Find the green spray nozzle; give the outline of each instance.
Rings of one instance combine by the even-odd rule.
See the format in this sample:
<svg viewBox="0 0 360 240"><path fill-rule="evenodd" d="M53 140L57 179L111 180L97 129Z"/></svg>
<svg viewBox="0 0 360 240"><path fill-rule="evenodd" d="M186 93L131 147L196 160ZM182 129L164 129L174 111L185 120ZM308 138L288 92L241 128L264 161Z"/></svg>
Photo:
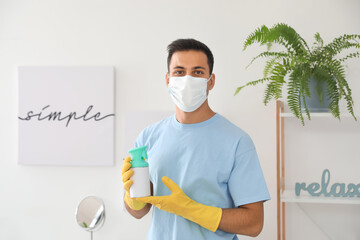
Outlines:
<svg viewBox="0 0 360 240"><path fill-rule="evenodd" d="M134 148L130 150L129 151L130 154L132 159L131 162L131 168L142 167L148 167L148 163L144 160L148 158L146 150L147 146L141 146L143 147Z"/></svg>

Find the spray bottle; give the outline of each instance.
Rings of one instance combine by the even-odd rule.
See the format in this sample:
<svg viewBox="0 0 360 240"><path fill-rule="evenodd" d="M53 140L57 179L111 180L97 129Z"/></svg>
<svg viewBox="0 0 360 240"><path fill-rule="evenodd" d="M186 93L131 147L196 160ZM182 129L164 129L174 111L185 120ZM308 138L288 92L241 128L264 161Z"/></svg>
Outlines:
<svg viewBox="0 0 360 240"><path fill-rule="evenodd" d="M130 188L130 196L131 198L138 197L146 197L151 195L150 190L149 170L148 163L144 160L148 158L146 150L147 146L144 146L140 147L129 150L132 159L131 162L131 167L134 173L130 179L134 182Z"/></svg>

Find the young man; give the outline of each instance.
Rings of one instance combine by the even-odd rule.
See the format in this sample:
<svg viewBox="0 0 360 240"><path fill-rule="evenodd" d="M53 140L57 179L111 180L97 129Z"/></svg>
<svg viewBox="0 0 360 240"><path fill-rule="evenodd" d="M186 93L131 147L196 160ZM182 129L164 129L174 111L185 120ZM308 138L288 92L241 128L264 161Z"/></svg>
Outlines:
<svg viewBox="0 0 360 240"><path fill-rule="evenodd" d="M215 86L215 76L212 72L214 61L212 53L206 45L194 39L179 39L168 45L168 71L165 78L169 93L176 106L176 114L146 128L137 138L135 146L147 146L152 193L152 197L138 198L130 198L129 189L132 184L131 176L133 172L130 168L130 157L125 159L122 171L123 182L126 192L124 200L128 213L139 219L148 213L152 205L156 206L154 207L152 222L148 235L148 239L159 240L182 239L186 240L191 239L238 239L236 234L256 236L261 232L263 225L263 202L269 200L269 195L254 145L249 135L210 108L207 99L209 92Z"/></svg>

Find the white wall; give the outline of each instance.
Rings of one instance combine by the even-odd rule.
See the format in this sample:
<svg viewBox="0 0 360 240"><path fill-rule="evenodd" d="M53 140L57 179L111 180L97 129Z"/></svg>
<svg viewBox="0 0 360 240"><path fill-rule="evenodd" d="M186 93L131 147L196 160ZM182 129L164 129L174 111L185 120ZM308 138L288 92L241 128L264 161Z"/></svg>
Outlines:
<svg viewBox="0 0 360 240"><path fill-rule="evenodd" d="M251 57L260 50L255 47L242 53L242 43L249 33L262 24L271 25L278 22L286 22L295 28L307 41L312 42L314 33L319 31L326 42L341 34L348 33L359 33L360 14L360 2L356 0L339 1L331 0L312 1L308 0L284 1L280 0L242 1L187 0L181 1L157 0L152 1L142 0L135 1L105 0L0 0L0 195L0 239L8 240L29 239L45 240L50 239L89 239L89 234L81 230L75 222L74 210L78 202L87 194L94 194L104 199L107 212L107 219L102 229L95 233L95 239L144 239L151 220L150 215L139 221L132 218L122 209L121 196L121 163L127 149L123 149L123 114L127 111L168 111L174 108L167 93L164 77L166 70L166 46L175 39L190 37L201 40L211 48L215 57L216 85L210 96L210 103L213 108L249 133L255 142L272 198L265 206L265 225L259 239L276 239L275 107L273 102L266 107L262 105L263 87L249 88L237 96L233 96L236 87L246 82L261 77L261 63L244 70ZM114 167L39 167L17 165L17 107L18 102L16 68L20 65L114 65L116 69L116 159ZM360 105L360 95L358 62L352 61L348 70L348 78L353 90L355 104Z"/></svg>

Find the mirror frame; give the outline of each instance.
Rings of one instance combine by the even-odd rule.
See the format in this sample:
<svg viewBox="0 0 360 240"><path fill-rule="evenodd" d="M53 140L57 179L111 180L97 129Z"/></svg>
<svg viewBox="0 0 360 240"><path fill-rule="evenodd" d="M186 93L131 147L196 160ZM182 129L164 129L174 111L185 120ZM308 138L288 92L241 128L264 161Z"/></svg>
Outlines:
<svg viewBox="0 0 360 240"><path fill-rule="evenodd" d="M105 221L105 205L102 199L98 197L93 195L89 195L89 196L84 197L78 204L75 211L75 218L78 225L83 229L89 232L91 232L99 230L103 225ZM79 209L82 203L88 199L91 199L89 198L93 198L97 200L100 204L100 208L102 208L102 210L99 216L99 220L95 225L94 227L85 227L80 224L78 220L78 217Z"/></svg>

